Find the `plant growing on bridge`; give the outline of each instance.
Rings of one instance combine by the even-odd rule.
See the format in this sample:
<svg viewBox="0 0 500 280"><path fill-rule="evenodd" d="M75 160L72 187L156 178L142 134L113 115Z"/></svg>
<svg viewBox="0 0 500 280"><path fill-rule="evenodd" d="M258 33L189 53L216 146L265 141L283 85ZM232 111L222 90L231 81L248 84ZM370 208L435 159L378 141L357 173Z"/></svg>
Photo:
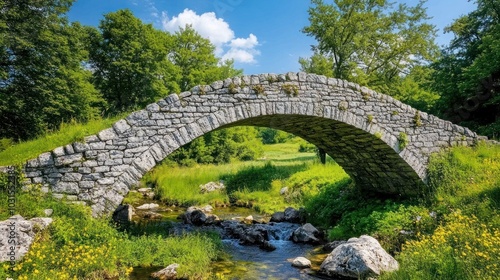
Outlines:
<svg viewBox="0 0 500 280"><path fill-rule="evenodd" d="M259 84L260 85L254 85L252 88L254 92L258 95L264 95L264 92L265 90L263 86Z"/></svg>
<svg viewBox="0 0 500 280"><path fill-rule="evenodd" d="M278 81L277 77L276 77L272 75L268 75L267 78L267 80L270 84Z"/></svg>
<svg viewBox="0 0 500 280"><path fill-rule="evenodd" d="M422 126L421 116L420 115L420 111L417 110L413 119L414 124L417 128L418 127Z"/></svg>
<svg viewBox="0 0 500 280"><path fill-rule="evenodd" d="M409 143L408 137L406 133L402 132L400 132L398 138L399 145L399 149L402 150L407 147L407 146Z"/></svg>
<svg viewBox="0 0 500 280"><path fill-rule="evenodd" d="M282 86L282 90L288 95L298 96L298 89L297 85L291 84L285 84Z"/></svg>
<svg viewBox="0 0 500 280"><path fill-rule="evenodd" d="M376 132L374 135L377 139L381 139L383 135L382 132Z"/></svg>
<svg viewBox="0 0 500 280"><path fill-rule="evenodd" d="M234 83L230 83L232 84L229 84L228 88L228 92L232 94L234 94L238 93L238 85L237 87Z"/></svg>
<svg viewBox="0 0 500 280"><path fill-rule="evenodd" d="M374 119L373 115L369 114L367 117L367 122L371 124L372 123Z"/></svg>

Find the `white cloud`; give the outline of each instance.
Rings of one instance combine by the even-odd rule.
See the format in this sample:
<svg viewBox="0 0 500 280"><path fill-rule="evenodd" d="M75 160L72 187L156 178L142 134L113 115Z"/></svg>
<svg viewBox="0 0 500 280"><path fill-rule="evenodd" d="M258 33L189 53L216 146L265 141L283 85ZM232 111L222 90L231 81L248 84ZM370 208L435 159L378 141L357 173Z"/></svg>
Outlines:
<svg viewBox="0 0 500 280"><path fill-rule="evenodd" d="M233 39L230 44L230 45L232 48L251 49L255 48L258 44L258 40L256 36L254 34L250 34L248 38L247 39L241 38Z"/></svg>
<svg viewBox="0 0 500 280"><path fill-rule="evenodd" d="M163 27L166 31L173 32L177 31L187 25L191 25L202 37L209 39L212 44L216 47L216 55L222 58L222 60L233 59L237 62L246 63L256 63L255 56L261 54L256 48L258 45L258 39L254 34L250 34L248 38L235 38L234 32L229 25L224 19L216 17L215 13L210 12L199 15L195 12L186 8L183 12L176 16L169 18L164 11L162 15L162 23Z"/></svg>

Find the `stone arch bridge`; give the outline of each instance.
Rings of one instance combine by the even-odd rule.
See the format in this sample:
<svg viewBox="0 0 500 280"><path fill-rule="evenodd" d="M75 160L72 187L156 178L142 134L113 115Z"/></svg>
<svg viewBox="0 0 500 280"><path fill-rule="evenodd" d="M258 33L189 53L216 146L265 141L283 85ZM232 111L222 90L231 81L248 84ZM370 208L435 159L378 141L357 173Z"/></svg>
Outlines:
<svg viewBox="0 0 500 280"><path fill-rule="evenodd" d="M244 125L264 126L283 130L299 136L321 148L338 162L357 184L365 190L390 194L413 195L419 192L426 181L427 166L430 154L453 145L471 145L480 137L470 130L416 110L390 97L346 81L305 73L288 73L283 75L265 74L237 77L215 82L210 85L196 86L191 91L171 95L117 122L110 128L91 136L85 137L84 141L70 144L42 154L26 163L24 170L28 183L43 184L43 190L52 192L55 197L66 197L71 200L83 201L91 206L95 215L112 212L120 203L131 187L139 182L142 176L173 151L208 132L221 128Z"/></svg>

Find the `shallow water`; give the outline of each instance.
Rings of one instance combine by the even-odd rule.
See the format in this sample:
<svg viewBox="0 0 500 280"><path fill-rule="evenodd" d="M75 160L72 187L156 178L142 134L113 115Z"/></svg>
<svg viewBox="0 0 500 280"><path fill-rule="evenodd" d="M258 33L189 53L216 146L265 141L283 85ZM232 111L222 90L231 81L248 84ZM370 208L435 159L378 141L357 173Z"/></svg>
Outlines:
<svg viewBox="0 0 500 280"><path fill-rule="evenodd" d="M213 268L211 277L214 279L240 279L244 280L269 279L323 279L315 274L326 255L319 254L319 249L311 245L293 243L289 239L292 233L299 225L286 223L275 223L268 224L270 235L270 243L276 247L275 251L270 252L262 250L257 246L240 245L237 239L223 239L223 242L226 254L218 261L212 263ZM236 207L230 207L226 208L217 208L212 212L224 220L241 220L248 215L252 215L255 220L263 220L268 221L270 217L261 215L251 209ZM153 267L151 268L135 268L131 274L129 279L140 280L150 279L149 275L153 272L160 270L163 267ZM159 210L155 211L163 216L162 221L178 221L177 216L186 210L183 208L175 208L174 211ZM312 269L299 269L292 266L291 263L293 259L300 256L305 257L311 260L313 264ZM181 223L173 223L175 228L176 224L181 227Z"/></svg>

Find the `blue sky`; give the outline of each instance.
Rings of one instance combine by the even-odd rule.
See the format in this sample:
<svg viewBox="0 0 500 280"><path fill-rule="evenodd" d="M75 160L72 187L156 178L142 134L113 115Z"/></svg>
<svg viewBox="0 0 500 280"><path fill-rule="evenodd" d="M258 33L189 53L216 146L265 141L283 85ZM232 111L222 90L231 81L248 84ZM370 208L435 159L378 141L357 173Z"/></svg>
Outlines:
<svg viewBox="0 0 500 280"><path fill-rule="evenodd" d="M244 74L269 73L281 73L300 70L300 66L298 62L299 57L309 57L311 53L311 45L315 44L315 40L303 34L300 30L309 24L307 10L311 2L307 0L76 0L68 14L70 21L78 21L86 25L97 26L105 13L127 8L144 22L153 24L156 28L172 32L189 22L202 35L210 39L216 47L217 55L222 58L231 58L235 60L235 66L244 70ZM426 4L428 15L433 18L429 21L439 29L437 41L438 45L447 45L452 38L452 34L443 34L443 28L450 24L453 20L474 10L475 4L466 0L430 0ZM416 5L419 0L394 0L395 2ZM327 4L332 1L326 0Z"/></svg>

